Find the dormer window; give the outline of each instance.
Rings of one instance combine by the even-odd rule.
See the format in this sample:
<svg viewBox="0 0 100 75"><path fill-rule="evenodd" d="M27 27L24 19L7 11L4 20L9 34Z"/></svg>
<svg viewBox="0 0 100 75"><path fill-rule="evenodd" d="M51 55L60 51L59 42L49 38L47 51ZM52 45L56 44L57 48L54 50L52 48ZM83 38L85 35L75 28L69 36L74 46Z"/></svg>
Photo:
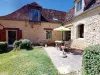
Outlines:
<svg viewBox="0 0 100 75"><path fill-rule="evenodd" d="M40 10L32 9L31 9L29 14L30 16L30 21L31 21L35 22L36 20L36 22L39 21L40 21Z"/></svg>
<svg viewBox="0 0 100 75"><path fill-rule="evenodd" d="M80 11L82 8L82 0L81 0L77 2L77 11Z"/></svg>
<svg viewBox="0 0 100 75"><path fill-rule="evenodd" d="M73 15L77 16L81 14L84 10L85 4L84 0L75 0L75 14Z"/></svg>

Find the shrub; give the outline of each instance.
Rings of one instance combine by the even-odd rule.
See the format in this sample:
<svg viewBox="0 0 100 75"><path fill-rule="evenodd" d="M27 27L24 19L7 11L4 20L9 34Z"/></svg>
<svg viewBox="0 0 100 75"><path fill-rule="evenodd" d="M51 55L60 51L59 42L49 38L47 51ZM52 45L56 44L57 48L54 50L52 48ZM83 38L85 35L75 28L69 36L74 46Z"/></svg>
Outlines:
<svg viewBox="0 0 100 75"><path fill-rule="evenodd" d="M14 44L13 44L15 49L32 49L32 46L29 40L25 39L22 40L16 41L15 40Z"/></svg>
<svg viewBox="0 0 100 75"><path fill-rule="evenodd" d="M21 41L22 43L20 45L20 49L31 49L32 47L32 46L29 40L25 39Z"/></svg>
<svg viewBox="0 0 100 75"><path fill-rule="evenodd" d="M83 54L83 75L100 75L100 45L94 45L96 46L91 46L86 48Z"/></svg>
<svg viewBox="0 0 100 75"><path fill-rule="evenodd" d="M19 41L15 41L13 45L15 49L19 48L20 44L22 43L20 39Z"/></svg>
<svg viewBox="0 0 100 75"><path fill-rule="evenodd" d="M4 42L0 42L0 52L7 52L8 50L8 43Z"/></svg>

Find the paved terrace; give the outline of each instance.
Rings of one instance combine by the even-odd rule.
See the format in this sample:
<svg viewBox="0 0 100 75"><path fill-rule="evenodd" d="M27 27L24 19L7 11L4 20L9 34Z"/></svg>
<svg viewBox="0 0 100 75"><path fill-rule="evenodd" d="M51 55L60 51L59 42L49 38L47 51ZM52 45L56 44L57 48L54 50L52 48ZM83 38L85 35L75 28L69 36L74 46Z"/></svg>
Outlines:
<svg viewBox="0 0 100 75"><path fill-rule="evenodd" d="M62 51L61 51L54 47L45 47L46 52L47 52L51 59L53 63L57 69L60 74L65 74L76 71L78 72L81 68L82 66L82 55L75 54L71 53L67 53L67 57L66 58L62 58L61 55L62 55Z"/></svg>

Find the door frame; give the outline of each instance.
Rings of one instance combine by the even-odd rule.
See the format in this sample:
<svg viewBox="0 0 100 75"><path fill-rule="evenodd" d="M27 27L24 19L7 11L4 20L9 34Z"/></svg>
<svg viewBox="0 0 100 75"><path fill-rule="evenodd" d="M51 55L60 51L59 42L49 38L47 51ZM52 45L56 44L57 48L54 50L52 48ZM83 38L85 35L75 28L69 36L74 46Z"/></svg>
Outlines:
<svg viewBox="0 0 100 75"><path fill-rule="evenodd" d="M15 31L16 33L16 41L17 39L17 30L6 30L7 33L6 36L8 44L9 47L13 47L13 43L12 45L9 45L8 36L8 31Z"/></svg>

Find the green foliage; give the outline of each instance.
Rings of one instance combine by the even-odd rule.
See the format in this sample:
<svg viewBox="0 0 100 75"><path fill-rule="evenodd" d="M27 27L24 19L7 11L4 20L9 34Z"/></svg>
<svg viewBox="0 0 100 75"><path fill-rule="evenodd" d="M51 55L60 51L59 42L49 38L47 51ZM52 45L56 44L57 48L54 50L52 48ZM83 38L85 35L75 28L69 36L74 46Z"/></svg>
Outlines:
<svg viewBox="0 0 100 75"><path fill-rule="evenodd" d="M0 42L0 53L3 52L7 52L8 50L8 43L4 42Z"/></svg>
<svg viewBox="0 0 100 75"><path fill-rule="evenodd" d="M24 39L23 40L15 41L14 44L13 44L15 49L32 49L32 44L31 46L30 40Z"/></svg>
<svg viewBox="0 0 100 75"><path fill-rule="evenodd" d="M22 43L20 45L20 49L31 49L32 47L32 46L29 40L25 39L21 41Z"/></svg>
<svg viewBox="0 0 100 75"><path fill-rule="evenodd" d="M96 46L91 46L86 48L83 55L83 75L100 75L100 45L94 45Z"/></svg>
<svg viewBox="0 0 100 75"><path fill-rule="evenodd" d="M20 39L19 41L15 41L13 45L15 49L19 48L20 44L22 43Z"/></svg>

